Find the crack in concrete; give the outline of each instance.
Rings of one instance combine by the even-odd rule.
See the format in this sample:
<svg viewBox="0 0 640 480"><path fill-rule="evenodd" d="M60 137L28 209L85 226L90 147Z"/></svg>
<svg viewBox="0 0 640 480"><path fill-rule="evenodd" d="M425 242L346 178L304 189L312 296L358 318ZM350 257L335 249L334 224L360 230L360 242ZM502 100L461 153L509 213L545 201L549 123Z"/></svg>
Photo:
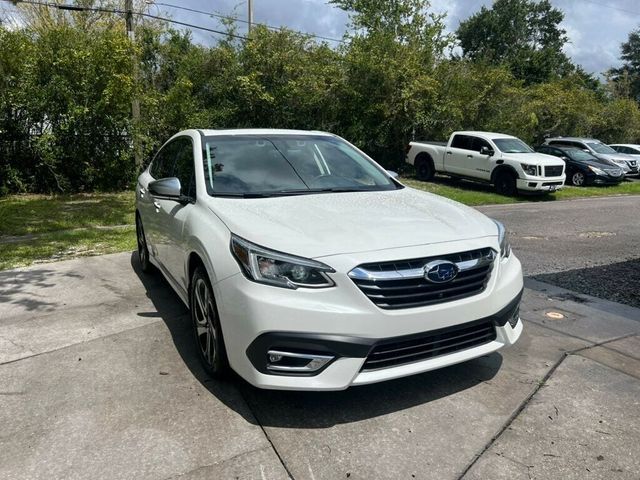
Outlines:
<svg viewBox="0 0 640 480"><path fill-rule="evenodd" d="M636 332L616 338L607 340L602 342L594 343L589 341L591 345L565 352L561 356L552 366L533 390L510 416L496 434L488 441L479 453L475 455L473 459L462 472L459 476L457 480L462 480L466 475L480 459L494 444L498 439L512 424L528 405L541 388L546 385L547 382L568 356L578 354L583 351L587 350L631 337L636 336ZM607 367L609 366L595 360L590 359ZM572 335L564 334L571 337ZM633 378L637 378L631 375Z"/></svg>

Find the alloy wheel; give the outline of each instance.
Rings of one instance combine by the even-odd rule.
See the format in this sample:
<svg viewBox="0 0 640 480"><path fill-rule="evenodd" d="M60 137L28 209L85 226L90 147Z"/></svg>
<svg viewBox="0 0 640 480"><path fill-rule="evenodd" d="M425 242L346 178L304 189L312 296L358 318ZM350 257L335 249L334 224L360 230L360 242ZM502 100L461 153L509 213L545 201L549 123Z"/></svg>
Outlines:
<svg viewBox="0 0 640 480"><path fill-rule="evenodd" d="M584 185L585 181L585 177L583 173L581 172L575 172L572 176L572 184L575 186L580 186Z"/></svg>
<svg viewBox="0 0 640 480"><path fill-rule="evenodd" d="M207 284L204 279L198 278L194 286L194 290L193 294L194 298L193 307L192 305L196 332L195 333L202 357L209 369L215 369L216 359L218 347L218 333L215 324L215 319L216 311L213 302L213 298Z"/></svg>

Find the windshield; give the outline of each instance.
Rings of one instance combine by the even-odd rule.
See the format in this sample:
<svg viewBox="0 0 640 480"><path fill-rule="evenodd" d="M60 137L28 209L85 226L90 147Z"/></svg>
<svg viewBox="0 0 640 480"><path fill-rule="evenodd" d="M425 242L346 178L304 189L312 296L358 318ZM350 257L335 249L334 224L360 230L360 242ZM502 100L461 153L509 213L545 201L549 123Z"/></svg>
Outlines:
<svg viewBox="0 0 640 480"><path fill-rule="evenodd" d="M305 135L234 135L230 136L209 136L204 139L204 164L205 178L208 194L215 196L269 196L340 191L362 191L393 190L401 187L390 179L384 171L344 141L333 136Z"/></svg>
<svg viewBox="0 0 640 480"><path fill-rule="evenodd" d="M530 153L535 151L521 140L516 138L503 138L501 139L494 139L493 141L498 149L504 153Z"/></svg>
<svg viewBox="0 0 640 480"><path fill-rule="evenodd" d="M586 142L586 145L594 151L598 153L605 154L616 154L619 152L617 152L613 149L607 145L604 144L600 142Z"/></svg>

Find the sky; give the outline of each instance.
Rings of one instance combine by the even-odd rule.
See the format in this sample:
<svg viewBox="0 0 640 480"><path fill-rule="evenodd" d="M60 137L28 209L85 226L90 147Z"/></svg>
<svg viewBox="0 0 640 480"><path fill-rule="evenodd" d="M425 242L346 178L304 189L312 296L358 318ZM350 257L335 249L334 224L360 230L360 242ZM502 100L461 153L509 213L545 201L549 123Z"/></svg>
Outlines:
<svg viewBox="0 0 640 480"><path fill-rule="evenodd" d="M620 64L620 44L625 41L631 31L640 27L640 2L636 0L551 0L554 7L559 8L566 14L562 27L567 31L570 42L565 46L565 52L588 72L598 74ZM348 24L348 17L346 13L322 0L254 0L254 21L275 26L285 26L293 29L330 37L341 38ZM492 0L431 0L433 12L446 13L445 22L449 31L455 31L461 21L478 11L483 6L491 6ZM247 10L246 0L165 0L161 3L172 4L246 18ZM208 26L219 25L216 20L204 16L162 6L150 8L151 13L161 12L171 14L173 18ZM208 33L194 33L194 39L204 43L211 42ZM241 29L245 29L245 24L239 24Z"/></svg>
<svg viewBox="0 0 640 480"><path fill-rule="evenodd" d="M574 63L581 65L588 72L600 75L611 67L620 65L620 44L625 41L632 30L640 28L640 2L636 0L551 0L553 6L562 10L565 16L562 26L567 32L570 41L565 47L565 51ZM292 29L333 38L341 38L347 27L349 20L346 13L322 0L254 0L254 22L278 27L284 26ZM156 5L149 6L149 14L168 16L176 20L215 29L221 28L220 19L167 6L168 4L247 19L247 0L157 0ZM431 0L432 11L446 14L445 22L448 31L454 32L461 21L480 10L481 6L490 6L493 0ZM205 44L214 44L217 35L193 29L193 40ZM4 0L0 0L0 13L11 11L10 4ZM246 32L246 24L238 23L240 33Z"/></svg>

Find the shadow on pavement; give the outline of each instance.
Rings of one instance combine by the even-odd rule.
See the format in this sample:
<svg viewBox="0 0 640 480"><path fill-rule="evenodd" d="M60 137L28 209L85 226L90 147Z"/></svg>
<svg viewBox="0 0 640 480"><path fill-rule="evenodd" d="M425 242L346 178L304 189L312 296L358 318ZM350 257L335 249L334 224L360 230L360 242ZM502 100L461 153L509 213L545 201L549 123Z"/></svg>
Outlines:
<svg viewBox="0 0 640 480"><path fill-rule="evenodd" d="M56 285L62 277L67 277L82 278L82 275L69 272L60 272L52 269L44 268L36 269L0 271L0 303L5 304L11 304L23 306L27 311L40 312L54 311L58 303L43 300L44 296L37 292L43 289L52 287Z"/></svg>
<svg viewBox="0 0 640 480"><path fill-rule="evenodd" d="M542 274L532 277L536 280L558 286L566 289L634 307L640 308L640 294L638 289L640 285L640 258L606 265L576 269L554 273Z"/></svg>
<svg viewBox="0 0 640 480"><path fill-rule="evenodd" d="M328 428L334 425L355 422L400 411L454 394L491 379L497 374L502 363L502 355L495 353L461 364L431 372L382 383L351 388L337 392L298 392L261 390L252 386L236 375L224 382L211 379L202 368L194 344L188 311L159 272L145 274L141 271L136 253L132 253L131 265L145 287L147 295L157 309L157 316L163 319L169 330L177 350L188 368L197 380L223 403L244 417L250 423L283 428ZM252 411L247 411L245 401Z"/></svg>

